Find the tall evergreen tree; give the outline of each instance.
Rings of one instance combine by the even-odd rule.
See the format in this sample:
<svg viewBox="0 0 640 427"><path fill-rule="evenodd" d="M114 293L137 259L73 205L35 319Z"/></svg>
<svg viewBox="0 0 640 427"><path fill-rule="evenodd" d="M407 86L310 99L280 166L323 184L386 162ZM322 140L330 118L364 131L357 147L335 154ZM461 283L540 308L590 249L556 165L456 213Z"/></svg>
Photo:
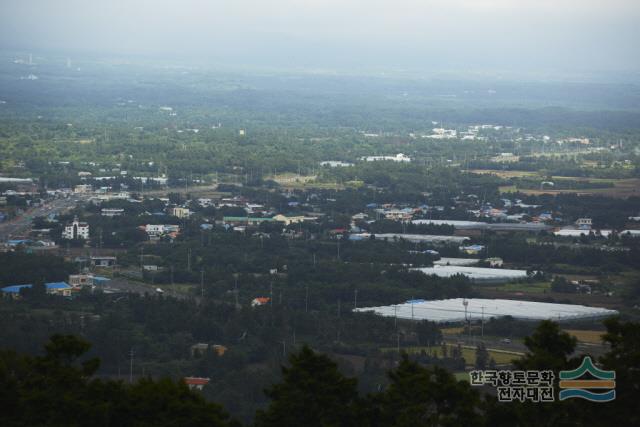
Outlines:
<svg viewBox="0 0 640 427"><path fill-rule="evenodd" d="M389 373L390 385L382 394L370 397L370 411L369 418L372 426L395 426L399 427L420 426L469 426L482 425L482 417L479 412L481 403L479 395L468 383L456 380L452 374L444 369L438 367L426 368L410 360L405 353L397 368Z"/></svg>
<svg viewBox="0 0 640 427"><path fill-rule="evenodd" d="M356 380L344 377L339 371L336 364L326 356L317 354L305 346L297 353L292 354L289 358L290 367L282 367L283 381L274 385L265 392L272 401L266 410L258 412L256 416L256 426L303 426L307 427L322 426L351 426L356 425L356 417L357 399Z"/></svg>

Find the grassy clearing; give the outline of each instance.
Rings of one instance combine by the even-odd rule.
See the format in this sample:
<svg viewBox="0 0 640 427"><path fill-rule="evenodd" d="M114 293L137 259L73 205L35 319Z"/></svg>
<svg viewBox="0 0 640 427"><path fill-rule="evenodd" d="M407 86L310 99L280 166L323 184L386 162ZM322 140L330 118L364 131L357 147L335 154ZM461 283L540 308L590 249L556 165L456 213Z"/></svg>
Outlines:
<svg viewBox="0 0 640 427"><path fill-rule="evenodd" d="M272 175L266 178L276 182L281 185L294 184L305 184L315 180L318 177L315 175L300 175L292 173L284 173L282 174Z"/></svg>
<svg viewBox="0 0 640 427"><path fill-rule="evenodd" d="M460 334L464 332L464 327L451 327L449 328L445 328L441 329L442 333L446 335L455 335Z"/></svg>
<svg viewBox="0 0 640 427"><path fill-rule="evenodd" d="M317 182L317 175L300 175L292 173L283 173L285 174L271 175L266 178L276 182L283 187L293 189L315 189L338 190L342 190L348 187L352 187L356 188L363 185L363 181L350 181L345 184L341 184L334 182Z"/></svg>
<svg viewBox="0 0 640 427"><path fill-rule="evenodd" d="M496 364L501 365L510 364L512 360L521 357L523 353L494 349L487 349L489 356L495 360ZM429 355L437 357L443 357L442 350L442 346L414 346L412 347L404 347L400 350L412 354L420 353L424 350ZM462 356L465 360L467 365L474 365L476 360L475 355L476 347L466 346L462 346ZM447 352L449 356L456 345L453 344L447 344ZM381 348L382 352L396 351L396 348Z"/></svg>
<svg viewBox="0 0 640 427"><path fill-rule="evenodd" d="M575 337L581 342L595 344L601 344L602 340L601 338L604 333L603 331L587 330L566 330L564 331Z"/></svg>
<svg viewBox="0 0 640 427"><path fill-rule="evenodd" d="M588 181L593 182L611 183L615 186L611 188L577 189L549 190L551 189L538 190L530 189L519 189L520 192L530 195L551 194L574 193L582 195L601 195L610 197L625 198L632 196L640 196L640 179L635 178L627 179L604 179L588 178ZM553 179L560 180L564 179L585 180L585 178L561 177L553 177Z"/></svg>
<svg viewBox="0 0 640 427"><path fill-rule="evenodd" d="M513 178L527 177L531 177L538 176L538 173L534 171L518 171L508 170L504 171L502 170L480 169L473 169L468 171L477 174L489 174L497 176L504 179Z"/></svg>
<svg viewBox="0 0 640 427"><path fill-rule="evenodd" d="M549 292L551 287L550 282L537 282L533 283L510 283L504 284L497 286L483 286L484 289L488 289L496 291L511 292L534 293L542 293Z"/></svg>
<svg viewBox="0 0 640 427"><path fill-rule="evenodd" d="M510 193L514 193L518 191L517 187L514 185L507 185L503 186L499 186L498 189L500 193L501 194Z"/></svg>
<svg viewBox="0 0 640 427"><path fill-rule="evenodd" d="M457 381L464 381L469 382L469 374L470 373L462 371L464 372L457 372L453 373L453 374Z"/></svg>

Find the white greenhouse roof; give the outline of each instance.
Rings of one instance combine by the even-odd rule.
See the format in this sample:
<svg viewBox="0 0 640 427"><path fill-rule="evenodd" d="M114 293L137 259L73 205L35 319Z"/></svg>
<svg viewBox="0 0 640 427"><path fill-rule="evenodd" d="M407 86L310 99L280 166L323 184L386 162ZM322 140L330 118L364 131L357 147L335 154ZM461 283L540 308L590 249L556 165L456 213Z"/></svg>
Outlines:
<svg viewBox="0 0 640 427"><path fill-rule="evenodd" d="M486 223L474 221L458 220L442 220L422 219L419 219L410 221L414 224L419 225L448 225L453 226L456 228L473 228L482 227L486 226Z"/></svg>
<svg viewBox="0 0 640 427"><path fill-rule="evenodd" d="M603 230L581 229L561 229L554 232L554 235L558 236L567 237L579 237L582 235L588 236L591 233L605 237L608 237L612 232L612 230Z"/></svg>
<svg viewBox="0 0 640 427"><path fill-rule="evenodd" d="M434 265L433 267L417 268L412 269L428 275L434 275L445 278L460 274L465 276L472 280L485 281L506 281L510 280L523 279L527 278L527 270L522 270L491 268L476 267L453 265Z"/></svg>
<svg viewBox="0 0 640 427"><path fill-rule="evenodd" d="M415 234L393 233L376 233L374 235L377 240L386 240L403 239L412 242L442 243L455 243L459 244L471 240L467 237L444 235L429 235Z"/></svg>
<svg viewBox="0 0 640 427"><path fill-rule="evenodd" d="M456 258L442 257L438 260L433 262L434 265L444 266L448 265L453 266L471 266L479 263L481 259L471 258Z"/></svg>
<svg viewBox="0 0 640 427"><path fill-rule="evenodd" d="M467 318L471 320L477 320L508 316L523 320L541 320L550 319L555 321L606 317L618 314L616 310L578 305L549 303L514 300L492 299L467 299L458 298L454 299L428 301L422 300L413 300L403 304L375 307L358 308L353 311L360 312L373 312L384 317L396 317L401 319L426 320L437 322L465 322L465 309L463 302L468 302L467 311Z"/></svg>

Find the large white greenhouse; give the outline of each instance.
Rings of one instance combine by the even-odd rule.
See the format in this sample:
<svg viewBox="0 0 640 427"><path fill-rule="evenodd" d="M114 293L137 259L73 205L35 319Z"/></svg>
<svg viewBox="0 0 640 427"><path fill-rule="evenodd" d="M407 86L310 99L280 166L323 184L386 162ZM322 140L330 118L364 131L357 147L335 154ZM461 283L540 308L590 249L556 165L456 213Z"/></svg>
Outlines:
<svg viewBox="0 0 640 427"><path fill-rule="evenodd" d="M465 276L474 281L481 282L505 282L520 279L526 279L528 276L526 270L475 267L455 265L434 265L433 267L415 268L413 270L419 271L427 275L433 275L445 278L451 277L459 274Z"/></svg>
<svg viewBox="0 0 640 427"><path fill-rule="evenodd" d="M358 312L372 312L387 317L396 317L401 319L422 320L428 320L436 322L463 322L467 320L477 320L508 316L523 320L541 320L548 319L557 321L606 317L618 314L616 310L578 305L549 303L515 300L493 299L469 299L458 298L443 300L411 300L401 304L376 307L369 307L354 309Z"/></svg>

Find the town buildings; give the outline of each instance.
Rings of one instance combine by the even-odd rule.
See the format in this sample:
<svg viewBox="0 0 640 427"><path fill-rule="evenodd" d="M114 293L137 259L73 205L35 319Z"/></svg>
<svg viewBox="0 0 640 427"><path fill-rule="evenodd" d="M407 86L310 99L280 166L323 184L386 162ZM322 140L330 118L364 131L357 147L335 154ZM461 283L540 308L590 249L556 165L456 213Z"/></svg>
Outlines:
<svg viewBox="0 0 640 427"><path fill-rule="evenodd" d="M405 162L411 162L411 158L401 153L399 153L393 156L367 156L360 158L363 160L367 162L378 161L382 161Z"/></svg>

